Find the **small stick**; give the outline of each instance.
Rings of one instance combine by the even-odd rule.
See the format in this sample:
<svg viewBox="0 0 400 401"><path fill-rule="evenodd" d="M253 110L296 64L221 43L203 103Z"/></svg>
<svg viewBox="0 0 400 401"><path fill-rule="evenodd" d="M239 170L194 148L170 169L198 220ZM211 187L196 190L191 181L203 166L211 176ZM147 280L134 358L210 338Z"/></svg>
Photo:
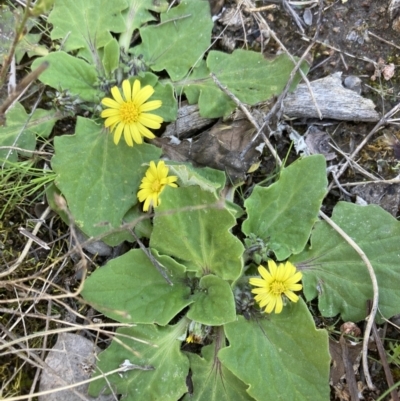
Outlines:
<svg viewBox="0 0 400 401"><path fill-rule="evenodd" d="M345 368L346 380L349 391L351 397L351 401L359 401L358 391L356 378L355 376L353 367L350 361L349 355L349 351L347 345L346 340L343 333L340 338L339 343L341 347L342 353L342 358Z"/></svg>
<svg viewBox="0 0 400 401"><path fill-rule="evenodd" d="M383 116L367 136L363 140L357 147L350 156L349 159L353 159L361 150L364 146L379 129L388 122L389 119L400 110L400 103L399 103L390 110L390 111ZM338 180L347 168L350 162L351 161L347 160L340 169L337 175ZM328 188L328 193L332 189L333 183L331 183Z"/></svg>
<svg viewBox="0 0 400 401"><path fill-rule="evenodd" d="M257 8L244 8L244 11L249 12L260 12L275 9L277 8L277 5L272 4L270 5L264 6Z"/></svg>
<svg viewBox="0 0 400 401"><path fill-rule="evenodd" d="M18 229L20 233L33 241L46 250L49 250L50 248L47 243L41 240L41 239L24 228L23 227L19 227Z"/></svg>
<svg viewBox="0 0 400 401"><path fill-rule="evenodd" d="M29 239L17 261L7 270L3 272L0 272L0 278L6 276L10 274L18 268L23 261L27 254L33 242L33 238L29 238ZM36 236L45 219L50 212L51 211L50 207L47 207L40 217L40 218L33 231L32 232L32 236Z"/></svg>
<svg viewBox="0 0 400 401"><path fill-rule="evenodd" d="M276 152L274 148L269 140L262 131L262 130L265 125L265 123L261 127L252 115L241 101L231 92L225 87L221 83L213 73L210 74L213 79L215 83L228 97L234 101L237 106L241 109L253 126L257 129L257 133L253 139L250 143L254 142L254 138L257 138L259 134L261 134L271 153L280 166L282 164L281 160ZM247 152L247 146L241 154L241 156Z"/></svg>
<svg viewBox="0 0 400 401"><path fill-rule="evenodd" d="M398 46L393 43L382 38L368 30L368 34L385 43L394 47L398 49L400 49L400 46Z"/></svg>
<svg viewBox="0 0 400 401"><path fill-rule="evenodd" d="M370 314L366 318L367 324L364 332L362 354L363 368L368 387L372 391L376 389L371 379L368 368L368 361L367 357L368 351L368 343L372 328L378 308L379 290L377 279L373 268L369 260L363 251L353 239L349 236L332 220L320 210L319 214L338 234L342 236L351 247L356 251L367 267L371 279L373 290L373 300Z"/></svg>
<svg viewBox="0 0 400 401"><path fill-rule="evenodd" d="M30 84L39 77L40 74L48 68L49 64L47 61L39 65L39 67L34 70L25 77L22 80L17 86L14 92L10 95L8 97L3 103L0 107L0 126L5 125L5 119L4 115L9 107Z"/></svg>
<svg viewBox="0 0 400 401"><path fill-rule="evenodd" d="M389 387L394 386L394 382L392 373L388 363L386 353L377 329L375 322L374 321L372 327L372 331L375 341L376 345L381 361L385 374L388 386ZM391 391L392 401L399 401L399 397L396 389L395 388ZM370 302L368 302L368 313L370 310Z"/></svg>

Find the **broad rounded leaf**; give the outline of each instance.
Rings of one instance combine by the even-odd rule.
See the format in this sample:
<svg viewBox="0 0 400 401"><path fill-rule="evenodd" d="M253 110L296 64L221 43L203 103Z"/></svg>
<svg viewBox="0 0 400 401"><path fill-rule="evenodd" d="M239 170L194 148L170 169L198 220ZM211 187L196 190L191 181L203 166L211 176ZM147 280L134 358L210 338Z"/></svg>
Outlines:
<svg viewBox="0 0 400 401"><path fill-rule="evenodd" d="M242 381L250 386L248 393L258 401L272 400L293 401L329 401L329 374L330 356L328 350L328 337L325 331L316 329L313 319L304 302L300 299L295 305L291 303L284 308L281 314L273 314L264 319L252 320L248 321L239 315L238 321L225 325L225 332L230 345L219 352L218 357L225 366Z"/></svg>
<svg viewBox="0 0 400 401"><path fill-rule="evenodd" d="M84 233L89 236L103 235L121 226L123 217L128 210L137 203L137 191L141 180L147 168L141 164L159 159L160 150L152 145L145 144L128 147L123 140L117 146L113 142L112 136L103 127L88 119L78 117L74 136L55 137L55 155L52 160L53 169L58 175L55 183L66 199L75 222ZM102 239L110 245L115 245L130 237L125 233L116 233Z"/></svg>
<svg viewBox="0 0 400 401"><path fill-rule="evenodd" d="M208 1L190 1L184 0L176 7L171 8L168 12L161 14L161 23L158 25L150 25L140 29L140 33L142 40L142 44L136 47L134 51L136 55L142 54L147 63L153 71L159 71L166 70L173 81L182 79L196 62L201 59L204 53L209 46L211 39L211 32L213 25L210 14L209 5Z"/></svg>
<svg viewBox="0 0 400 401"><path fill-rule="evenodd" d="M213 275L207 275L202 277L199 283L199 291L191 299L195 301L191 306L187 314L188 318L205 325L214 326L222 325L235 320L236 316L235 303L232 291L230 286L225 280Z"/></svg>
<svg viewBox="0 0 400 401"><path fill-rule="evenodd" d="M57 113L53 111L49 111L40 109L36 109L31 116L27 114L23 106L20 103L16 103L6 114L6 118L7 124L4 126L0 126L0 146L4 146L17 147L31 151L35 149L37 136L47 137L50 133L57 119ZM16 162L19 154L29 157L33 154L30 152L17 151L10 149L0 149L0 162L6 161L11 162Z"/></svg>
<svg viewBox="0 0 400 401"><path fill-rule="evenodd" d="M170 162L168 163L170 174L178 177L184 187L196 185L204 190L211 192L218 196L223 188L225 187L226 179L225 172L207 167L200 168L196 168L190 163L182 164L184 163Z"/></svg>
<svg viewBox="0 0 400 401"><path fill-rule="evenodd" d="M104 46L112 39L111 32L123 32L125 28L125 24L121 15L121 10L125 9L127 5L125 0L97 0L83 1L57 0L52 11L49 16L48 20L53 26L51 33L51 39L66 39L63 45L66 51L84 48L93 48L97 49Z"/></svg>
<svg viewBox="0 0 400 401"><path fill-rule="evenodd" d="M213 72L221 83L225 86L243 102L252 105L270 98L281 93L288 81L291 73L294 67L294 63L285 53L271 60L266 60L261 53L241 49L237 49L231 54L225 53L218 51L210 51L207 58L207 65L211 72ZM293 91L300 80L300 75L297 73L291 87ZM302 68L305 72L308 70L307 64L303 63Z"/></svg>
<svg viewBox="0 0 400 401"><path fill-rule="evenodd" d="M226 280L236 280L242 272L242 263L243 245L229 230L237 223L232 215L211 192L203 191L198 187L191 186L184 188L165 188L161 197L162 201L160 206L155 210L154 227L150 243L152 248L156 249L161 253L175 257L190 270L196 272L198 277L203 276L206 272L214 274Z"/></svg>
<svg viewBox="0 0 400 401"><path fill-rule="evenodd" d="M36 69L42 62L47 61L50 66L39 76L39 80L57 90L67 90L69 94L79 96L83 101L96 102L100 99L99 91L96 87L97 79L97 73L96 68L90 65L81 59L69 55L62 51L57 52L53 52L46 56L35 60L32 64L32 70Z"/></svg>
<svg viewBox="0 0 400 401"><path fill-rule="evenodd" d="M239 49L230 54L217 51L210 51L206 63L203 61L196 65L189 77L178 83L177 92L183 90L191 104L199 103L200 112L203 117L212 118L229 115L237 106L225 93L221 91L210 76L211 71L222 84L240 100L245 103L252 105L269 99L281 93L288 81L294 66L293 61L284 54L272 60L266 60L260 53ZM290 89L295 89L301 76L297 73ZM305 72L308 70L308 66L304 62L301 69Z"/></svg>
<svg viewBox="0 0 400 401"><path fill-rule="evenodd" d="M156 323L160 325L165 325L185 307L192 302L189 298L190 290L183 282L184 278L184 267L180 265L170 258L164 256L160 261L166 269L167 273L174 285L170 286L142 250L135 249L109 262L105 266L98 269L85 281L84 288L82 292L83 297L97 309L109 317L121 322L150 323Z"/></svg>
<svg viewBox="0 0 400 401"><path fill-rule="evenodd" d="M253 401L255 400L246 393L247 386L229 371L225 366L221 364L218 358L215 354L217 352L215 343L204 347L201 349L202 356L191 353L186 353L190 361L190 367L192 374L193 394L186 394L183 400L188 401Z"/></svg>
<svg viewBox="0 0 400 401"><path fill-rule="evenodd" d="M249 218L243 223L242 230L247 235L254 234L268 244L269 248L273 250L278 260L283 260L294 254L301 252L307 243L312 228L317 219L318 213L325 195L327 183L326 174L326 165L324 157L320 155L306 157L297 161L282 170L278 181L267 188L256 186L249 198L244 202Z"/></svg>
<svg viewBox="0 0 400 401"><path fill-rule="evenodd" d="M306 250L290 260L303 272L304 295L309 300L319 296L319 308L323 316L330 317L340 313L343 320L359 321L366 317L366 301L373 297L371 280L366 266L360 257L348 243L332 228L326 222L319 222L314 229L311 239L311 246ZM399 290L400 262L399 246L400 242L400 223L391 215L377 205L360 206L344 202L339 202L334 210L332 218L362 249L371 263L377 278L379 290L379 311L387 319L400 312L400 294Z"/></svg>
<svg viewBox="0 0 400 401"><path fill-rule="evenodd" d="M122 363L136 365L138 368L107 376L107 381L102 379L92 382L89 388L89 395L96 396L105 388L105 393L110 393L109 384L113 386L115 393L124 395L125 400L153 400L176 401L187 391L186 378L189 368L189 362L187 358L180 350L181 342L177 339L186 333L186 323L183 319L178 325L161 327L153 325L140 325L130 328L119 328L116 333L118 341L114 340L108 349L99 355L98 369L94 376L100 376L119 367ZM140 368L148 369L142 371Z"/></svg>

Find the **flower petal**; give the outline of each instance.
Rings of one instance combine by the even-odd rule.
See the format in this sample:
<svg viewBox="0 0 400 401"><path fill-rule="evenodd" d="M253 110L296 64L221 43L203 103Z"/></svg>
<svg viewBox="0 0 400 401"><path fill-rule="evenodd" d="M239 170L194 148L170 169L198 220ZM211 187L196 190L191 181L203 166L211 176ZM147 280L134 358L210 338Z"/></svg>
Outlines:
<svg viewBox="0 0 400 401"><path fill-rule="evenodd" d="M117 145L119 143L124 126L121 122L116 128L113 139L114 139L114 143Z"/></svg>
<svg viewBox="0 0 400 401"><path fill-rule="evenodd" d="M265 267L260 265L258 268L258 270L260 274L263 278L265 280L269 282L272 280L272 276L271 275Z"/></svg>
<svg viewBox="0 0 400 401"><path fill-rule="evenodd" d="M297 302L299 300L299 296L298 296L294 293L291 291L285 291L284 293L289 300L293 302Z"/></svg>
<svg viewBox="0 0 400 401"><path fill-rule="evenodd" d="M121 105L114 100L110 98L103 98L101 101L101 103L107 107L117 109L119 110Z"/></svg>
<svg viewBox="0 0 400 401"><path fill-rule="evenodd" d="M263 287L265 286L265 280L260 278L250 278L249 281L250 284L254 286Z"/></svg>
<svg viewBox="0 0 400 401"><path fill-rule="evenodd" d="M276 300L275 313L277 314L281 313L283 308L283 303L282 298L280 295L279 298L278 296Z"/></svg>
<svg viewBox="0 0 400 401"><path fill-rule="evenodd" d="M276 263L272 260L268 260L268 265L269 271L272 277L275 279L277 274L277 267Z"/></svg>
<svg viewBox="0 0 400 401"><path fill-rule="evenodd" d="M154 88L152 86L148 85L147 85L141 89L137 94L134 99L135 102L139 107L145 103L147 99L148 99L152 96L154 92Z"/></svg>
<svg viewBox="0 0 400 401"><path fill-rule="evenodd" d="M141 85L140 81L136 79L134 82L132 92L132 100L134 100L141 89Z"/></svg>
<svg viewBox="0 0 400 401"><path fill-rule="evenodd" d="M154 100L145 103L141 105L139 109L141 113L142 112L146 112L154 110L160 108L162 105L162 101L160 100Z"/></svg>
<svg viewBox="0 0 400 401"><path fill-rule="evenodd" d="M132 101L132 96L131 85L129 81L130 80L124 80L122 84L123 94L124 92L125 101L128 102Z"/></svg>
<svg viewBox="0 0 400 401"><path fill-rule="evenodd" d="M136 122L137 126L141 135L150 139L154 139L155 137L155 135L149 130L141 124L139 123L141 122Z"/></svg>
<svg viewBox="0 0 400 401"><path fill-rule="evenodd" d="M106 109L101 112L101 116L102 118L106 118L112 116L119 116L120 114L120 110L116 109L112 109L108 108L110 109Z"/></svg>
<svg viewBox="0 0 400 401"><path fill-rule="evenodd" d="M120 118L117 116L113 116L106 119L104 124L106 128L110 127L119 123L120 123ZM121 124L123 124L122 122Z"/></svg>
<svg viewBox="0 0 400 401"><path fill-rule="evenodd" d="M267 313L271 313L274 309L277 302L277 298L275 297L273 298L271 298L270 302L266 305L265 312Z"/></svg>
<svg viewBox="0 0 400 401"><path fill-rule="evenodd" d="M141 136L136 124L132 124L130 125L131 133L132 137L134 141L138 144L142 144L143 142L142 136Z"/></svg>
<svg viewBox="0 0 400 401"><path fill-rule="evenodd" d="M111 93L116 102L120 105L124 103L124 101L121 95L121 93L118 87L116 86L115 86L111 88Z"/></svg>
<svg viewBox="0 0 400 401"><path fill-rule="evenodd" d="M132 137L130 133L130 129L129 125L125 125L124 130L124 138L126 142L129 147L133 147L133 142Z"/></svg>
<svg viewBox="0 0 400 401"><path fill-rule="evenodd" d="M153 129L159 129L163 120L161 117L152 114L144 113L139 116L138 121L139 123L143 124L143 125Z"/></svg>

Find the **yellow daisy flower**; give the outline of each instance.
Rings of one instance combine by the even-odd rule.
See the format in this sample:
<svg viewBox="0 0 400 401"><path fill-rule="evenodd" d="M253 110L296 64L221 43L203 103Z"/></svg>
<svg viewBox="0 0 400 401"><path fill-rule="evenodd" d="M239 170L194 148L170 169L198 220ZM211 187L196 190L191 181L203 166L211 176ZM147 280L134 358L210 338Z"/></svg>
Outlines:
<svg viewBox="0 0 400 401"><path fill-rule="evenodd" d="M250 284L258 288L253 289L251 292L256 294L255 299L259 304L261 308L265 308L265 313L271 313L275 308L275 313L281 313L283 306L283 295L293 302L297 302L299 298L293 291L299 291L302 289L302 285L297 283L302 279L302 274L300 271L296 271L296 267L291 262L281 263L278 267L273 260L268 260L268 266L269 272L264 266L259 266L258 270L262 278L250 278L249 280Z"/></svg>
<svg viewBox="0 0 400 401"><path fill-rule="evenodd" d="M146 172L146 176L142 179L137 196L140 202L144 202L143 211L148 211L150 207L157 207L160 203L159 197L165 186L168 185L172 187L177 187L176 180L177 182L177 176L172 176L168 177L169 168L165 166L165 161L159 161L157 165L151 160L150 166Z"/></svg>
<svg viewBox="0 0 400 401"><path fill-rule="evenodd" d="M154 88L149 85L142 88L139 80L135 80L132 86L128 80L124 80L122 86L123 96L116 85L110 90L114 99L106 97L100 102L108 108L102 111L101 117L105 118L105 127L110 129L114 134L114 143L118 145L123 131L126 143L132 147L134 142L140 145L143 141L143 136L152 139L156 137L148 128L155 129L159 129L163 121L162 117L146 112L158 109L162 104L161 100L156 100L145 102L154 94Z"/></svg>

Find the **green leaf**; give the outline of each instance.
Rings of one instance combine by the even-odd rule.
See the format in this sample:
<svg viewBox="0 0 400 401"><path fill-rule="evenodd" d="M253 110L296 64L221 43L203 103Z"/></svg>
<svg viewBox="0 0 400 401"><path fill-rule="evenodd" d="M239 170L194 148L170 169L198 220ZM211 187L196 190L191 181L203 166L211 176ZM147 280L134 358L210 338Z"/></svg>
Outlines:
<svg viewBox="0 0 400 401"><path fill-rule="evenodd" d="M166 70L173 81L175 81L183 78L192 66L202 58L210 43L213 24L210 14L209 4L207 1L193 0L183 0L177 7L173 7L167 12L161 14L161 23L158 25L150 25L140 29L140 33L142 40L142 44L134 48L134 55L143 55L146 62L153 71L159 71Z"/></svg>
<svg viewBox="0 0 400 401"><path fill-rule="evenodd" d="M230 345L219 351L218 356L224 366L246 384L250 386L248 393L258 401L272 400L311 401L328 401L330 392L329 387L329 374L330 356L328 350L328 337L325 331L315 329L313 319L304 302L300 299L296 304L291 303L284 308L281 314L268 315L268 318L248 321L239 315L238 321L230 323L225 326L225 332Z"/></svg>
<svg viewBox="0 0 400 401"><path fill-rule="evenodd" d="M20 103L16 103L6 114L7 125L0 127L0 146L9 146L16 147L28 150L34 150L36 145L36 136L48 137L58 117L56 112L52 110L50 111L40 109L36 109L31 116L26 113L24 108ZM18 159L18 154L24 155L28 157L32 156L31 152L16 151L11 149L0 149L0 161L16 162Z"/></svg>
<svg viewBox="0 0 400 401"><path fill-rule="evenodd" d="M125 24L120 12L125 9L127 5L125 0L91 0L85 1L57 0L52 11L49 16L47 21L54 25L51 34L51 40L63 39L63 49L67 52L78 49L85 48L93 48L97 49L104 46L112 39L111 32L119 33L125 31Z"/></svg>
<svg viewBox="0 0 400 401"><path fill-rule="evenodd" d="M308 301L319 295L319 308L323 316L331 317L340 313L344 321L359 321L364 319L366 315L366 301L373 298L372 285L367 268L359 256L336 231L324 222L319 222L313 231L311 239L311 246L291 260L303 273L303 283L305 295ZM370 261L376 274L379 288L379 311L387 319L400 312L400 294L399 290L400 262L399 246L400 240L400 223L391 215L376 205L360 206L344 202L339 202L333 212L332 220L336 222L362 249Z"/></svg>
<svg viewBox="0 0 400 401"><path fill-rule="evenodd" d="M75 135L58 137L55 138L55 155L52 160L53 169L58 175L55 183L65 197L75 222L84 233L90 237L107 233L121 226L123 218L127 211L138 202L137 193L140 182L147 168L141 164L159 159L161 150L152 145L145 144L128 147L122 139L118 146L113 143L112 135L106 132L103 127L88 119L78 116ZM115 233L102 239L110 245L117 245L127 238L127 233Z"/></svg>
<svg viewBox="0 0 400 401"><path fill-rule="evenodd" d="M152 325L140 325L130 328L120 328L116 331L118 342L114 340L109 348L100 354L95 376L100 376L104 373L116 369L127 360L132 364L143 366L150 366L155 369L145 371L137 369L130 370L120 374L116 373L107 377L107 381L103 379L97 380L91 383L89 389L89 395L96 396L106 387L105 393L110 394L109 385L113 386L117 394L123 394L125 400L152 400L177 401L187 390L185 381L189 368L188 358L180 352L181 341L176 340L186 332L186 321L183 320L174 326L159 327ZM145 341L150 344L146 344L139 341Z"/></svg>
<svg viewBox="0 0 400 401"><path fill-rule="evenodd" d="M148 10L159 13L167 10L169 5L167 1L163 0L129 0L129 8L123 12L123 16L126 26L126 31L121 34L119 41L126 54L128 53L133 33L137 29L138 29L147 22L156 20L155 18Z"/></svg>
<svg viewBox="0 0 400 401"><path fill-rule="evenodd" d="M3 3L0 7L0 65L3 65L4 59L8 54L13 42L15 35L16 27L18 19L21 18L20 11L16 8L15 14L7 7Z"/></svg>
<svg viewBox="0 0 400 401"><path fill-rule="evenodd" d="M139 238L150 238L153 228L152 224L151 215L144 215L142 209L142 205L137 204L130 209L124 216L123 221L127 224L131 224Z"/></svg>
<svg viewBox="0 0 400 401"><path fill-rule="evenodd" d="M215 343L201 349L202 356L191 353L187 353L190 363L190 367L192 374L193 390L193 394L186 394L182 401L250 401L255 400L246 393L247 386L229 371L225 366L221 364L218 358L214 355L215 351Z"/></svg>
<svg viewBox="0 0 400 401"><path fill-rule="evenodd" d="M199 103L200 112L203 117L213 118L229 115L237 106L229 97L218 88L210 76L211 71L223 85L243 102L252 105L269 99L275 95L279 95L287 83L294 65L292 61L284 54L272 60L267 60L259 53L239 49L230 54L210 50L207 60L207 65L203 62L196 67L188 78L179 82L176 89L178 93L183 90L191 104ZM297 73L290 89L294 90L300 80L300 75ZM305 62L302 67L303 72L307 72L308 68Z"/></svg>
<svg viewBox="0 0 400 401"><path fill-rule="evenodd" d="M104 52L102 61L107 77L111 77L111 74L118 68L119 64L120 52L120 48L117 40L114 38L108 42L104 47Z"/></svg>
<svg viewBox="0 0 400 401"><path fill-rule="evenodd" d="M236 280L242 272L242 263L243 245L229 230L237 223L231 214L212 193L205 191L193 186L185 188L165 188L161 196L162 202L155 212L153 233L150 241L151 247L156 249L161 253L175 257L191 271L195 271L197 276L200 277L207 273L212 273L226 280Z"/></svg>
<svg viewBox="0 0 400 401"><path fill-rule="evenodd" d="M48 49L44 46L38 44L41 39L42 34L28 34L24 35L22 39L18 43L16 48L15 55L18 64L27 52L29 57L40 56L45 56L49 53Z"/></svg>
<svg viewBox="0 0 400 401"><path fill-rule="evenodd" d="M172 162L168 162L169 174L177 176L181 185L186 187L195 185L206 191L212 192L217 196L219 195L221 190L225 187L226 180L226 176L224 172L207 167L203 168L196 168L190 163L185 164L171 161Z"/></svg>
<svg viewBox="0 0 400 401"><path fill-rule="evenodd" d="M206 62L203 59L192 71L188 78L181 81L176 84L176 92L180 94L184 92L190 104L198 103L201 116L209 118L217 118L229 115L237 106L229 97L216 86L210 75L210 71L207 66Z"/></svg>
<svg viewBox="0 0 400 401"><path fill-rule="evenodd" d="M282 170L278 181L267 188L256 186L250 196L244 203L249 217L243 224L242 229L247 236L254 234L268 244L269 248L273 250L278 260L283 260L294 254L301 252L306 244L313 226L317 219L318 213L325 195L327 186L326 171L326 165L324 157L320 155L315 155L298 160Z"/></svg>
<svg viewBox="0 0 400 401"><path fill-rule="evenodd" d="M225 86L243 102L250 105L269 99L276 95L280 94L288 82L290 75L295 65L285 53L271 60L265 59L262 53L239 49L230 54L217 51L210 51L207 58L207 65L211 72L215 74L219 81ZM294 90L302 77L297 73L290 89ZM304 61L302 68L305 73L308 69L307 64Z"/></svg>
<svg viewBox="0 0 400 401"><path fill-rule="evenodd" d="M236 317L235 303L232 291L230 286L227 282L216 276L212 275L206 275L200 279L199 290L191 299L195 301L191 306L187 314L188 318L205 325L214 326L219 326L234 321Z"/></svg>
<svg viewBox="0 0 400 401"><path fill-rule="evenodd" d="M156 323L160 325L165 325L185 307L192 302L189 298L190 292L189 288L183 284L185 268L167 256L158 259L166 269L168 275L174 285L169 285L144 252L136 249L108 262L105 266L98 269L86 280L82 293L83 297L97 309L109 317L120 322L151 323Z"/></svg>
<svg viewBox="0 0 400 401"><path fill-rule="evenodd" d="M36 69L42 62L47 61L50 66L39 76L39 80L57 90L67 90L71 94L79 96L83 100L93 102L99 102L99 91L96 87L97 81L97 73L95 68L79 58L71 56L64 52L60 51L51 53L47 56L35 60L32 64L32 70Z"/></svg>

